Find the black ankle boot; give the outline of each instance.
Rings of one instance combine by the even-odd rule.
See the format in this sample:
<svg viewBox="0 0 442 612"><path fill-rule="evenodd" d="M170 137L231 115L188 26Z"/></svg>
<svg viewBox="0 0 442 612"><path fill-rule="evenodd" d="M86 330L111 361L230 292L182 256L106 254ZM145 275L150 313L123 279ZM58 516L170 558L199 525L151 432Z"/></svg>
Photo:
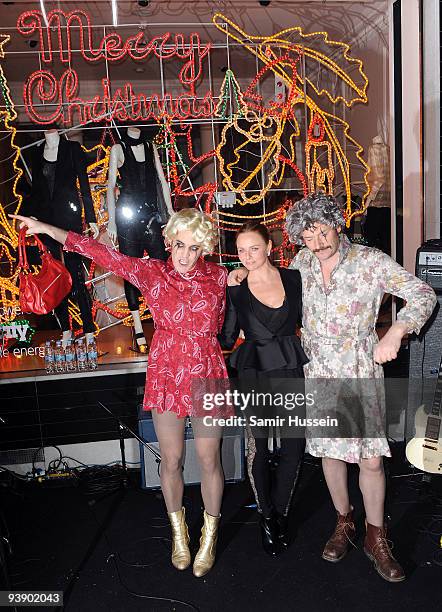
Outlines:
<svg viewBox="0 0 442 612"><path fill-rule="evenodd" d="M277 556L281 551L281 547L278 540L278 526L274 515L273 514L268 517L260 516L260 524L262 540L262 545L265 552L271 556Z"/></svg>
<svg viewBox="0 0 442 612"><path fill-rule="evenodd" d="M278 529L278 540L281 545L286 549L290 544L289 526L288 517L282 514L276 513L275 517Z"/></svg>

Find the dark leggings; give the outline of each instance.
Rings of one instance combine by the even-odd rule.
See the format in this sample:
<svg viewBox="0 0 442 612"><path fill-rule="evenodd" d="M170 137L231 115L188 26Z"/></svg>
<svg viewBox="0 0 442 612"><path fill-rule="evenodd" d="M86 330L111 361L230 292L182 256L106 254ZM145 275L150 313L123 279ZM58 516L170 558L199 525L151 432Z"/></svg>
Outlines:
<svg viewBox="0 0 442 612"><path fill-rule="evenodd" d="M271 463L272 455L268 447L269 437L276 438L276 432L267 426L253 426L247 425L248 443L247 467L250 481L256 500L258 511L267 517L274 511L285 516L289 513L291 501L297 482L305 448L305 438L299 436L305 432L300 432L290 427L284 427L279 431L280 445L276 467L272 467ZM269 372L260 372L256 370L246 370L242 372L242 385L247 380L250 386L254 388L253 380L258 390L268 392L299 391L304 391L303 368L299 367L295 369L273 370ZM271 414L254 409L254 415L260 417L274 417L278 415L278 409ZM288 417L289 413L281 410L279 416L283 418Z"/></svg>
<svg viewBox="0 0 442 612"><path fill-rule="evenodd" d="M54 310L59 321L62 331L69 331L70 325L68 307L68 300L70 299L78 305L82 320L84 333L94 332L95 328L92 316L92 300L89 292L85 285L85 279L83 265L83 259L80 254L66 251L63 254L65 267L67 268L72 278L72 290ZM62 248L60 244L48 236L44 235L40 238L55 259L61 261L62 257Z"/></svg>
<svg viewBox="0 0 442 612"><path fill-rule="evenodd" d="M117 210L116 220L118 237L119 251L126 255L139 258L143 257L145 250L152 259L166 260L168 256L166 251L162 234L161 227L155 216L151 215L142 214L135 208L133 216L130 220L125 219L120 212L121 206ZM130 283L124 280L124 285L125 293L128 305L130 311L137 311L139 307L139 301L140 291Z"/></svg>
<svg viewBox="0 0 442 612"><path fill-rule="evenodd" d="M268 449L268 428L247 427L248 441L248 454L247 461L249 477L256 501L258 510L263 516L268 517L273 510L285 516L288 514L292 497L298 478L305 447L305 440L300 438L281 438L280 443L278 466L273 470L270 463L271 454Z"/></svg>

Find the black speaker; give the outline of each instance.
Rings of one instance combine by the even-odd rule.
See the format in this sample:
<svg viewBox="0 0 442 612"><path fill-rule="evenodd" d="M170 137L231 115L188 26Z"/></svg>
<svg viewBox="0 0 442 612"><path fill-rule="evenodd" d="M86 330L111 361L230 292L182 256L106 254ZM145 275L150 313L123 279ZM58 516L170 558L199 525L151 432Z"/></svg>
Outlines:
<svg viewBox="0 0 442 612"><path fill-rule="evenodd" d="M416 258L415 275L428 284L438 293L442 294L442 240L439 239L427 240L417 251Z"/></svg>
<svg viewBox="0 0 442 612"><path fill-rule="evenodd" d="M438 371L442 353L442 295L437 295L438 303L432 316L422 330L418 337L410 341L410 360L408 394L408 406L405 436L406 440L412 439L415 431L414 418L419 405L424 404L427 413L431 408L433 401Z"/></svg>

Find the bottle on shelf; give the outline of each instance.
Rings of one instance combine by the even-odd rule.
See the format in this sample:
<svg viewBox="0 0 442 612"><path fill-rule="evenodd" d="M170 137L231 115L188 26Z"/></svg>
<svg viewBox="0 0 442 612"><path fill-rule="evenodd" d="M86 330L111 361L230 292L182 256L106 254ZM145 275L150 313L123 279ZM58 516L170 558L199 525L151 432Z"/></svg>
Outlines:
<svg viewBox="0 0 442 612"><path fill-rule="evenodd" d="M85 371L87 368L87 353L84 341L84 338L79 338L76 342L76 349L77 365L78 371Z"/></svg>
<svg viewBox="0 0 442 612"><path fill-rule="evenodd" d="M51 341L49 340L48 339L45 343L44 355L45 367L47 373L53 373L55 369L54 356L54 349Z"/></svg>
<svg viewBox="0 0 442 612"><path fill-rule="evenodd" d="M96 341L94 337L93 337L88 340L87 345L87 351L88 367L91 371L97 369L98 365L98 352L97 345Z"/></svg>
<svg viewBox="0 0 442 612"><path fill-rule="evenodd" d="M57 340L54 352L55 364L55 372L56 372L60 373L65 371L65 355L61 340Z"/></svg>
<svg viewBox="0 0 442 612"><path fill-rule="evenodd" d="M66 372L72 372L77 369L76 358L76 353L73 345L71 340L69 340L66 345L65 350Z"/></svg>

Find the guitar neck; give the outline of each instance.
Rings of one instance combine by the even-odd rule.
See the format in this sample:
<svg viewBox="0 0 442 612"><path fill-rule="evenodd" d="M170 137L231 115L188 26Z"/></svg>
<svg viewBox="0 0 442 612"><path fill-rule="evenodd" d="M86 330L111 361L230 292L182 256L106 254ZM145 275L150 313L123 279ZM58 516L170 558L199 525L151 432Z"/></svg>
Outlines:
<svg viewBox="0 0 442 612"><path fill-rule="evenodd" d="M438 417L440 414L442 399L442 355L439 367L437 380L434 395L432 408L430 414L433 416Z"/></svg>

